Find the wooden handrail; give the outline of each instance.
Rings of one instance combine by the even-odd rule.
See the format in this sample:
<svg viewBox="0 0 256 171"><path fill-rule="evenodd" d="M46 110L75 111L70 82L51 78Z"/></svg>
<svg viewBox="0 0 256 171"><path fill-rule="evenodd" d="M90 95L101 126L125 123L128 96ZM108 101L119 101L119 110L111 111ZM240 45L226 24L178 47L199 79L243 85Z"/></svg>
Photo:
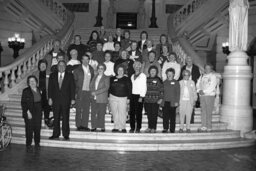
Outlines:
<svg viewBox="0 0 256 171"><path fill-rule="evenodd" d="M12 88L18 83L25 77L32 72L37 68L38 61L44 57L52 48L54 39L58 39L61 41L62 47L65 47L69 41L72 36L73 32L74 14L68 11L69 10L64 10L65 14L63 14L64 18L59 18L66 21L62 29L55 35L47 36L45 37L35 44L20 56L12 63L6 66L2 67L0 67L0 80L2 81L1 88L1 92L4 93L8 93L7 89L8 90ZM58 0L54 0L55 3Z"/></svg>

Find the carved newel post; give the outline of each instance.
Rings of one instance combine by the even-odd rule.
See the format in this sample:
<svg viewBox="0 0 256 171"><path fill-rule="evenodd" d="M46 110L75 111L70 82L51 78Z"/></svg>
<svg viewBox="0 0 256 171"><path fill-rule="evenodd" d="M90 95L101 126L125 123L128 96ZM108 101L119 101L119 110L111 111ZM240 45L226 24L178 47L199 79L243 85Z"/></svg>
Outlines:
<svg viewBox="0 0 256 171"><path fill-rule="evenodd" d="M98 13L96 17L96 25L95 23L94 27L99 27L103 25L102 22L103 19L101 15L101 8L102 0L98 0Z"/></svg>
<svg viewBox="0 0 256 171"><path fill-rule="evenodd" d="M244 133L252 130L253 120L252 109L250 105L250 98L251 94L250 85L251 79L252 77L251 68L248 64L248 57L245 52L247 49L248 23L248 11L249 5L248 0L230 0L229 13L230 20L229 23L229 43L231 52L228 57L228 64L224 67L223 80L223 101L221 109L221 121L228 123L228 129L237 130L241 130L241 136L244 136Z"/></svg>
<svg viewBox="0 0 256 171"><path fill-rule="evenodd" d="M137 24L138 28L144 28L145 26L146 13L145 6L144 7L145 0L139 0L138 17L137 15L138 20L136 21L138 21Z"/></svg>
<svg viewBox="0 0 256 171"><path fill-rule="evenodd" d="M109 0L109 7L107 13L107 20L106 27L109 28L115 28L115 16L116 12L115 3L116 0Z"/></svg>
<svg viewBox="0 0 256 171"><path fill-rule="evenodd" d="M149 27L150 28L158 28L156 21L157 21L156 15L155 12L155 0L152 0L152 15L150 19L151 23Z"/></svg>

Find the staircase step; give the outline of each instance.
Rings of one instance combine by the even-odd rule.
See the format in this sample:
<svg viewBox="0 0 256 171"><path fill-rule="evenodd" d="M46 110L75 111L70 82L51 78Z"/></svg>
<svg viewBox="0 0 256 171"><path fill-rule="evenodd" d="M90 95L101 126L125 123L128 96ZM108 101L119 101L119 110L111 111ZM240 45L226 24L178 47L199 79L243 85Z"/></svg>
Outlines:
<svg viewBox="0 0 256 171"><path fill-rule="evenodd" d="M11 119L14 118L18 119L22 119L22 112L20 111L15 112L7 110L5 113L5 117L6 116ZM220 115L212 115L212 122L219 122L220 120ZM201 122L201 115L195 115L194 117L194 121L197 122ZM106 122L109 121L110 123L111 119L111 115L110 114L106 114L105 116L105 120ZM75 114L76 113L72 112L70 114L70 121L74 121L75 119ZM148 122L148 120L147 115L142 115L142 122ZM162 123L162 118L158 117L158 122L161 123ZM91 118L91 116L89 116L89 121ZM179 120L179 118L176 119Z"/></svg>
<svg viewBox="0 0 256 171"><path fill-rule="evenodd" d="M127 151L166 151L189 150L195 150L216 149L231 148L240 147L244 147L253 145L256 141L241 138L221 139L214 140L210 139L202 140L178 140L160 141L162 140L156 141L140 141L118 140L113 140L77 139L70 139L70 141L54 140L50 140L46 137L42 136L40 141L41 146L53 147L68 148L84 149L97 150L104 150ZM25 139L24 135L13 134L12 143L17 144L25 144Z"/></svg>
<svg viewBox="0 0 256 171"><path fill-rule="evenodd" d="M203 133L199 133L195 131L192 131L192 133L184 133L164 134L159 131L156 133L142 133L144 132L137 134L136 132L135 134L131 133L112 133L111 130L107 130L107 131L103 133L101 132L90 132L76 131L75 129L71 129L70 134L70 138L78 139L82 139L113 140L121 140L142 141L157 141L161 140L165 141L174 140L193 140L206 139L210 139L239 138L240 136L240 131L223 130L219 131L209 132ZM24 127L12 126L12 131L14 134L25 135L25 129ZM42 129L41 132L41 136L49 137L51 136L53 131L50 129Z"/></svg>
<svg viewBox="0 0 256 171"><path fill-rule="evenodd" d="M227 125L226 123L218 122L213 122L212 125L212 130L225 130L227 129ZM17 119L10 120L12 119L7 118L8 122L12 125L21 126L25 126L24 121L20 120L22 119L16 120ZM192 131L196 131L197 129L201 127L201 123L194 123L190 125L190 127ZM108 130L112 130L114 128L114 124L109 122L106 122L105 125L105 129ZM75 121L70 121L69 124L71 129L76 129ZM143 124L142 122L142 127L141 129L142 131L147 129L148 127L148 125L145 121ZM162 130L163 128L163 124L159 123L157 125L157 130ZM180 127L180 124L176 123L176 131L178 131ZM128 123L126 123L126 129L129 130L130 128L130 124ZM45 128L45 125L43 121L41 126ZM89 121L88 126L90 128L91 128L91 124Z"/></svg>

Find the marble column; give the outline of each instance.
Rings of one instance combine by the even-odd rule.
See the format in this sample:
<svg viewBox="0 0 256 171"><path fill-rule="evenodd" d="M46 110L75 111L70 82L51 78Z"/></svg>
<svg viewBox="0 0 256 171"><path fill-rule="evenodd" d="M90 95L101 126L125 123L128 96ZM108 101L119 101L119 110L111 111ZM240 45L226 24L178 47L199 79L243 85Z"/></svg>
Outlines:
<svg viewBox="0 0 256 171"><path fill-rule="evenodd" d="M101 13L102 0L98 0L98 13L96 17L96 25L95 23L94 27L99 27L103 25L102 22L103 19Z"/></svg>
<svg viewBox="0 0 256 171"><path fill-rule="evenodd" d="M248 23L248 11L249 5L248 0L230 0L229 14L230 18L229 25L229 43L231 52L228 57L228 64L224 67L223 80L223 101L221 109L221 122L225 122L228 123L228 129L237 130L241 130L241 136L244 136L244 132L245 133L252 130L253 122L252 107L250 106L251 86L250 87L252 77L251 68L248 63L248 57L245 52L247 47Z"/></svg>
<svg viewBox="0 0 256 171"><path fill-rule="evenodd" d="M115 28L115 17L116 13L115 2L117 0L109 0L109 7L107 13L107 17L106 28Z"/></svg>
<svg viewBox="0 0 256 171"><path fill-rule="evenodd" d="M158 28L156 21L157 21L156 15L155 12L155 0L152 0L152 15L150 19L151 23L149 27L150 28Z"/></svg>

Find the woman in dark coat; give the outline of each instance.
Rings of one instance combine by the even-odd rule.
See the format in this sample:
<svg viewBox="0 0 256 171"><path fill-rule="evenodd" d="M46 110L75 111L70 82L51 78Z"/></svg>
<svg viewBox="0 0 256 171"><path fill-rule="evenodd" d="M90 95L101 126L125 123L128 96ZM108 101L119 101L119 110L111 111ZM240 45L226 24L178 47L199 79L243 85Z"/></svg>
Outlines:
<svg viewBox="0 0 256 171"><path fill-rule="evenodd" d="M32 75L27 78L27 83L28 87L23 90L22 95L21 102L22 110L22 114L25 122L26 140L26 147L31 150L32 139L34 134L35 149L39 149L40 147L40 134L41 130L42 110L42 104L41 100L42 94L40 90L37 85L38 85L38 79L33 75Z"/></svg>

